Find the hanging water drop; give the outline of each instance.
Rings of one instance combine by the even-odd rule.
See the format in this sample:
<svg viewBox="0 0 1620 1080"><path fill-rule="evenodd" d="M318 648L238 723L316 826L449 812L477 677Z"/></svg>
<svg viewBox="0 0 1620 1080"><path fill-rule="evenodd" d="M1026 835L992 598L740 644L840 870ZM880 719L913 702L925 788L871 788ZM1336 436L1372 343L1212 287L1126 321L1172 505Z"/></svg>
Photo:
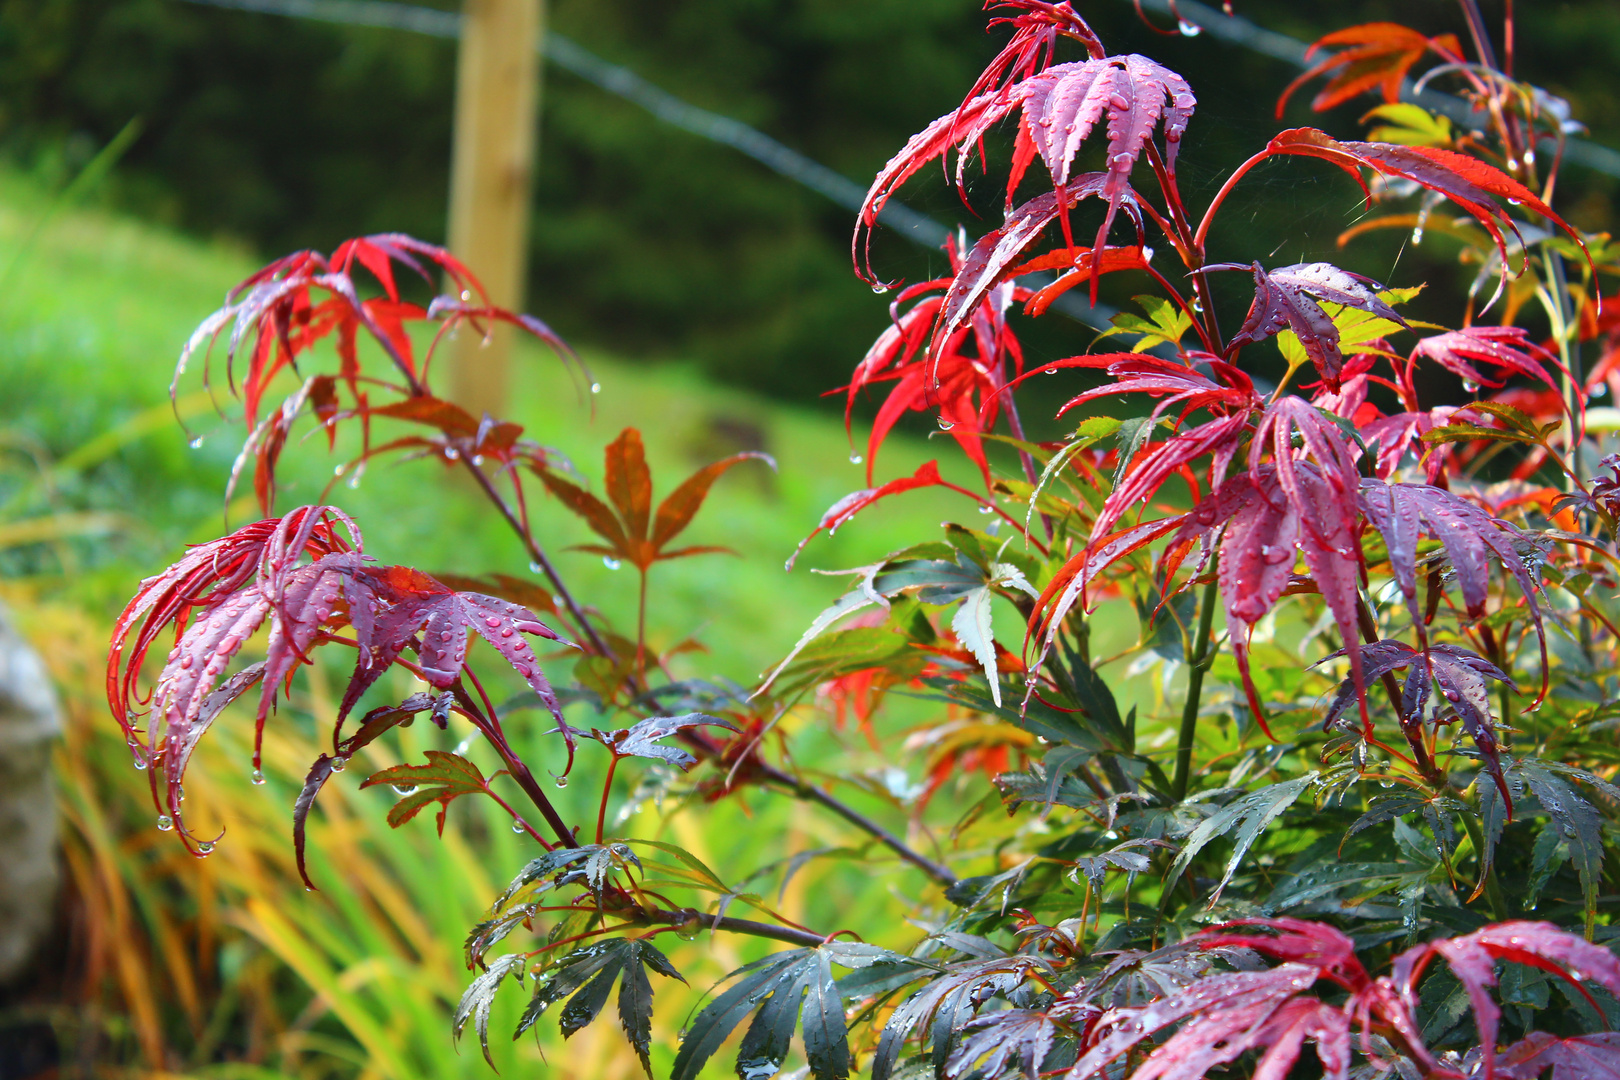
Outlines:
<svg viewBox="0 0 1620 1080"><path fill-rule="evenodd" d="M979 506L978 511L980 514L987 515L994 513L994 506L987 504Z"/></svg>
<svg viewBox="0 0 1620 1080"><path fill-rule="evenodd" d="M871 286L873 293L877 295L882 295L889 291L887 286L879 284Z"/></svg>
<svg viewBox="0 0 1620 1080"><path fill-rule="evenodd" d="M609 570L618 570L621 565L619 560L611 556L603 556L602 563Z"/></svg>
<svg viewBox="0 0 1620 1080"><path fill-rule="evenodd" d="M543 568L538 561L531 561L529 564L529 569L531 573L539 574L543 572Z"/></svg>
<svg viewBox="0 0 1620 1080"><path fill-rule="evenodd" d="M512 825L512 831L516 834L521 834L527 831L527 824L521 819L516 819Z"/></svg>
<svg viewBox="0 0 1620 1080"><path fill-rule="evenodd" d="M949 431L953 429L955 425L954 422L947 420L943 417L938 418L938 426L941 431Z"/></svg>
<svg viewBox="0 0 1620 1080"><path fill-rule="evenodd" d="M555 786L559 788L566 788L568 785L568 776L557 776L555 779Z"/></svg>
<svg viewBox="0 0 1620 1080"><path fill-rule="evenodd" d="M200 449L203 445L204 440L202 436L199 435L189 440L188 445L191 449L195 450Z"/></svg>
<svg viewBox="0 0 1620 1080"><path fill-rule="evenodd" d="M1047 375L1056 375L1059 369L1052 367L1045 369L1044 373Z"/></svg>
<svg viewBox="0 0 1620 1080"><path fill-rule="evenodd" d="M1178 29L1182 36L1189 37L1197 37L1202 31L1202 27L1183 18L1178 21Z"/></svg>
<svg viewBox="0 0 1620 1080"><path fill-rule="evenodd" d="M1472 393L1477 393L1480 388L1479 384L1471 380L1464 380L1463 385L1465 392Z"/></svg>
<svg viewBox="0 0 1620 1080"><path fill-rule="evenodd" d="M159 815L156 822L158 830L167 832L173 830L173 821L171 817L167 815Z"/></svg>
<svg viewBox="0 0 1620 1080"><path fill-rule="evenodd" d="M599 394L601 390L601 384L598 382L593 382L590 386L590 392L593 394Z"/></svg>
<svg viewBox="0 0 1620 1080"><path fill-rule="evenodd" d="M136 770L143 771L148 768L148 762L142 757L136 755L133 759L133 765Z"/></svg>
<svg viewBox="0 0 1620 1080"><path fill-rule="evenodd" d="M1599 382L1592 387L1589 395L1593 398L1599 398L1605 396L1608 391L1607 383Z"/></svg>
<svg viewBox="0 0 1620 1080"><path fill-rule="evenodd" d="M332 759L331 768L332 772L341 772L346 768L347 762L347 757L339 756Z"/></svg>
<svg viewBox="0 0 1620 1080"><path fill-rule="evenodd" d="M463 289L460 293L460 300L463 302L468 302L473 298L470 290Z"/></svg>
<svg viewBox="0 0 1620 1080"><path fill-rule="evenodd" d="M794 559L790 557L784 563L784 571L791 571Z"/></svg>
<svg viewBox="0 0 1620 1080"><path fill-rule="evenodd" d="M854 465L858 465L862 464L864 460L861 454L852 452L849 456L849 462Z"/></svg>
<svg viewBox="0 0 1620 1080"><path fill-rule="evenodd" d="M1143 246L1141 250L1141 254L1144 261L1150 262L1154 256L1155 252L1153 248L1149 246Z"/></svg>
<svg viewBox="0 0 1620 1080"><path fill-rule="evenodd" d="M476 454L472 457L471 461L474 466L480 466L484 463L484 458L482 454Z"/></svg>
<svg viewBox="0 0 1620 1080"><path fill-rule="evenodd" d="M454 447L446 447L444 451L444 455L447 460L454 461L459 459L460 455L459 451Z"/></svg>
<svg viewBox="0 0 1620 1080"><path fill-rule="evenodd" d="M1413 229L1411 241L1414 246L1420 245L1424 236L1424 228L1420 225Z"/></svg>
<svg viewBox="0 0 1620 1080"><path fill-rule="evenodd" d="M403 797L411 795L415 793L417 789L417 785L411 784L392 784L391 787L396 794Z"/></svg>
<svg viewBox="0 0 1620 1080"><path fill-rule="evenodd" d="M340 463L333 467L333 475L336 477L342 477L346 470L346 464Z"/></svg>
<svg viewBox="0 0 1620 1080"><path fill-rule="evenodd" d="M205 857L214 850L215 844L210 841L202 841L197 844L197 853L199 857Z"/></svg>
<svg viewBox="0 0 1620 1080"><path fill-rule="evenodd" d="M267 782L263 770L255 768L251 775L251 783L257 786L262 786Z"/></svg>

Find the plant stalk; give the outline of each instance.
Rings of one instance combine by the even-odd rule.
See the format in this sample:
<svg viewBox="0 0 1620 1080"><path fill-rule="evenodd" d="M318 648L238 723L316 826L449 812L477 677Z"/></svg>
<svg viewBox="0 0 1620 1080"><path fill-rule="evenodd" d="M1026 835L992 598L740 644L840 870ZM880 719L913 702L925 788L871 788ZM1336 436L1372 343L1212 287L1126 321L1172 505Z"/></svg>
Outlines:
<svg viewBox="0 0 1620 1080"><path fill-rule="evenodd" d="M676 927L691 927L745 934L806 947L818 947L826 942L825 938L813 932L728 916L711 916L693 909L670 910L653 908L643 910L642 917L646 922Z"/></svg>
<svg viewBox="0 0 1620 1080"><path fill-rule="evenodd" d="M912 864L947 888L955 885L958 880L949 868L917 852L883 827L817 786L801 781L782 771L769 766L762 766L767 779L789 788L797 796L820 804L864 831L889 848L903 860Z"/></svg>
<svg viewBox="0 0 1620 1080"><path fill-rule="evenodd" d="M1178 738L1175 769L1170 793L1176 802L1181 802L1186 796L1190 778L1192 757L1203 681L1210 653L1214 609L1218 600L1218 555L1211 565L1211 576L1201 597L1199 622L1193 654L1190 659L1187 692Z"/></svg>

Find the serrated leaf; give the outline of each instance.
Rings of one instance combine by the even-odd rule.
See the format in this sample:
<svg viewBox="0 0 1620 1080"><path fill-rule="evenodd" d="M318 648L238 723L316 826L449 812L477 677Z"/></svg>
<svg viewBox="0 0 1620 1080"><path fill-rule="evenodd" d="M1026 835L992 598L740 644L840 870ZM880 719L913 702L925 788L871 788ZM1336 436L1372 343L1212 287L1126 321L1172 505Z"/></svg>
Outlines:
<svg viewBox="0 0 1620 1080"><path fill-rule="evenodd" d="M1171 868L1164 887L1167 893L1201 850L1218 837L1230 835L1235 847L1220 880L1211 893L1209 904L1213 905L1235 872L1244 855L1268 825L1293 805L1316 780L1318 774L1314 771L1306 776L1261 788L1222 807L1193 830Z"/></svg>
<svg viewBox="0 0 1620 1080"><path fill-rule="evenodd" d="M491 963L485 972L476 977L464 992L457 1006L453 1020L453 1036L458 1040L470 1018L474 1024L483 1054L493 1069L494 1063L489 1050L487 1035L490 1009L499 986L508 975L514 975L520 985L523 981L527 959L522 953L503 954Z"/></svg>
<svg viewBox="0 0 1620 1080"><path fill-rule="evenodd" d="M461 796L488 792L487 782L476 765L465 758L445 751L427 750L427 765L397 765L374 774L361 784L362 788L386 784L401 788L415 788L412 792L399 799L389 811L388 820L391 827L397 828L410 820L424 808L436 802L440 803L437 818L438 831L442 836L449 804Z"/></svg>
<svg viewBox="0 0 1620 1080"><path fill-rule="evenodd" d="M685 771L698 760L694 755L680 748L661 745L661 740L672 737L687 729L703 726L721 727L734 732L738 730L730 721L694 712L670 717L648 717L629 728L604 732L596 731L592 734L611 750L616 757L639 757L663 761Z"/></svg>

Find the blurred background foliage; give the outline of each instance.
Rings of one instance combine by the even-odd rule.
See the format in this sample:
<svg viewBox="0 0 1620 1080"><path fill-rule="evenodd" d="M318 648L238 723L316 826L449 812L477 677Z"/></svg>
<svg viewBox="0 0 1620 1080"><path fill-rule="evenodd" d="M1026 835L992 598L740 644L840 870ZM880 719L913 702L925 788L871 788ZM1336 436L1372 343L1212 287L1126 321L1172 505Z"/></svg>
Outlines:
<svg viewBox="0 0 1620 1080"><path fill-rule="evenodd" d="M425 819L396 834L383 823L384 796L332 783L311 826L320 894L305 894L288 868L287 809L328 703L318 674L267 744L267 786L251 786L239 728L204 745L191 797L230 833L211 860L192 860L155 829L144 783L105 712L98 684L108 623L134 581L221 529L220 493L238 438L197 393L181 397L182 433L164 393L170 364L191 328L262 258L375 230L443 238L454 47L445 41L152 0L0 0L0 594L47 657L65 700L68 734L57 752L70 884L55 941L24 990L0 999L0 1025L43 1018L67 1048L66 1075L439 1078L490 1075L472 1047L451 1048L446 1017L465 980L457 939L524 855L501 824L465 809L441 844ZM749 680L786 649L838 586L780 563L826 506L862 482L839 422L817 395L841 382L886 319L886 304L849 273L850 214L737 154L669 127L555 68L544 93L529 306L583 348L604 388L592 413L548 356L519 352L513 416L597 475L601 445L627 423L646 429L662 491L687 468L742 448L772 451L782 471L728 476L693 529L693 543L727 542L747 558L660 566L656 645L701 633L709 651L682 656L682 673ZM994 46L975 0L552 0L554 28L693 103L745 121L861 183L918 128L955 104ZM1215 41L1152 34L1123 0L1081 4L1115 50L1148 52L1187 74L1202 102L1182 151L1191 201L1275 130L1270 108L1292 69ZM455 487L424 502L422 464L375 469L341 499L356 511L378 556L461 573L523 573L522 552ZM1620 146L1620 25L1610 0L1538 4L1522 25L1521 71L1572 102L1598 142ZM1362 208L1352 184L1324 169L1278 163L1237 196L1216 246L1230 259L1324 257ZM669 821L670 835L728 876L771 862L773 837L795 852L856 839L780 798L754 797ZM886 761L853 731L794 731L795 764L812 771L836 758L851 802L894 820L933 762L926 744ZM1304 40L1348 24L1394 17L1428 32L1457 28L1450 2L1308 4L1239 0L1243 15ZM852 908L876 912L919 884L903 870L844 872L836 867L784 894L782 911L828 926ZM959 510L924 493L811 548L809 566L859 566ZM1434 314L1452 314L1463 273L1442 241L1411 250L1392 233L1359 241L1352 268L1435 285ZM548 1075L631 1078L637 1067L602 1024L565 1051L548 1035ZM998 191L969 186L976 218L933 176L907 190L910 205L976 232L998 218ZM1570 167L1560 203L1583 228L1610 229L1614 180ZM634 609L634 578L573 554L568 568L594 603L621 614ZM288 503L316 499L335 460L313 443L290 450ZM691 1002L733 956L695 960L738 945L702 940L674 955L695 986L658 990ZM879 269L912 280L941 269L944 259L880 236ZM1080 351L1092 336L1063 323L1029 330L1034 358ZM968 776L943 811L946 826L995 802L983 777ZM140 133L95 186L73 183L134 118ZM890 441L880 472L905 473L936 452L919 439ZM556 550L586 538L571 522L544 515L540 539ZM1309 122L1303 95L1288 117L1356 135L1358 107ZM534 1048L500 1046L503 1076L539 1069ZM438 732L412 730L406 743L378 747L380 765L427 747ZM907 702L884 721L894 736L934 713ZM1104 299L1127 304L1130 289L1110 278ZM1135 639L1134 617L1121 613L1119 647Z"/></svg>
<svg viewBox="0 0 1620 1080"><path fill-rule="evenodd" d="M146 125L105 194L118 207L203 237L225 237L263 254L330 245L358 231L401 230L431 239L443 238L455 45L389 30L336 26L162 0L3 0L0 4L0 149L47 181L60 183L136 115ZM886 311L848 271L850 214L734 152L675 129L554 67L546 75L533 239L531 305L573 339L631 358L687 358L723 381L805 401L839 383L883 322ZM553 0L552 27L697 105L743 120L863 184L912 132L953 105L995 46L974 0ZM1294 72L1283 64L1214 40L1153 33L1124 0L1093 0L1080 6L1115 51L1146 51L1188 76L1201 102L1183 147L1184 183L1192 200L1273 131L1271 104ZM1610 0L1538 3L1523 21L1519 72L1571 100L1599 142L1620 146L1620 34ZM1294 254L1304 232L1326 246L1360 211L1353 184L1325 169L1277 164L1245 191L1291 213L1231 214L1216 246L1237 259ZM1263 26L1307 40L1352 23L1394 18L1429 33L1458 28L1455 5L1439 0L1302 5L1281 0L1244 0L1237 10ZM921 183L905 194L920 209L978 232L999 217L995 191L973 192L978 221L940 183ZM1584 228L1608 229L1613 180L1572 167L1560 202ZM878 252L884 273L916 280L943 261L889 239ZM1406 254L1405 277L1447 278L1443 243ZM1361 101L1318 121L1342 136L1357 134ZM1363 242L1370 262L1387 270L1400 247L1398 237ZM1031 342L1037 353L1074 349L1064 330L1044 330ZM1300 94L1288 119L1307 123L1309 94Z"/></svg>

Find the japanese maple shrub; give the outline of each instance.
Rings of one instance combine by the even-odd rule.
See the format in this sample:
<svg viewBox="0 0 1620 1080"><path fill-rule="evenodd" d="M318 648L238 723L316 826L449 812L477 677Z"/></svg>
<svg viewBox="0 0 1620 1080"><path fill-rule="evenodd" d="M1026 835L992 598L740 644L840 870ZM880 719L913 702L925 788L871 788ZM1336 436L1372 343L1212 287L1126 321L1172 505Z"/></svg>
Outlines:
<svg viewBox="0 0 1620 1080"><path fill-rule="evenodd" d="M491 999L508 983L529 985L519 1035L556 1004L564 1035L596 1020L614 992L625 1038L648 1063L655 975L682 978L656 942L667 931L749 934L790 945L730 974L682 1032L674 1080L693 1080L733 1033L743 1080L778 1072L801 1032L805 1067L819 1080L849 1076L1193 1078L1207 1076L1616 1077L1615 835L1620 609L1614 601L1620 458L1585 414L1589 395L1620 390L1620 305L1600 296L1599 275L1620 270L1610 239L1575 230L1550 205L1570 119L1562 101L1513 77L1511 4L1499 54L1473 0L1461 3L1465 39L1374 23L1329 34L1318 109L1380 89L1369 141L1342 141L1310 127L1279 131L1196 209L1177 186L1178 149L1197 109L1193 87L1147 56L1112 55L1070 3L1011 0L991 23L1012 36L959 105L912 138L874 180L855 233L856 266L877 285L865 249L887 198L935 160L958 187L976 156L1006 193L1003 225L950 246L948 276L898 288L890 326L856 367L846 393L882 395L865 455L869 486L834 504L811 534L837 529L885 497L937 485L981 512L866 567L755 689L674 679L644 630L655 564L714 550L676 544L716 481L748 453L704 467L657 502L640 434L628 429L607 446L601 492L515 425L435 397L413 323L478 334L504 319L571 353L541 322L489 307L474 276L441 249L382 235L281 259L238 287L192 339L180 367L226 338L248 434L236 474L250 474L264 516L144 582L118 623L107 672L109 701L151 783L160 825L201 856L213 845L187 822L181 786L191 750L231 702L255 689L256 740L298 670L318 649L353 654L353 672L292 816L301 869L304 823L321 789L362 746L421 716L481 732L504 765L489 777L463 755L435 750L364 780L401 791L390 825L471 794L493 798L537 846L464 945L474 977L452 1022L487 1044ZM679 847L611 829L612 777L631 758L689 770L708 799L751 785L805 801L872 837L863 858L914 876L913 927L852 925L900 950L790 923ZM306 415L317 430L360 429L360 458L407 452L463 470L520 539L545 587L519 577L441 578L368 558L359 525L334 504L276 511L277 458ZM1231 265L1206 250L1212 222L1242 180L1276 157L1309 157L1346 175L1382 213L1355 227L1425 231L1479 270L1453 328L1402 315L1414 291L1326 263ZM906 745L933 748L928 780L878 823L795 769L776 725L790 711L832 723L853 712L874 740L886 694L934 698L945 716ZM1115 319L1132 351L1078 354L1037 368L1088 378L1058 412L1078 425L1056 443L1027 439L1016 404L1029 372L1010 314L1036 315L1107 274L1142 282L1141 314ZM536 514L576 513L601 541L586 549L636 568L642 588L632 628L582 604L534 535ZM506 734L520 707L555 725L549 772L586 771L603 784L595 820L566 821ZM934 413L976 478L955 484L934 464L880 483L879 448L905 412ZM1143 622L1131 669L1160 688L1141 715L1115 703L1122 658L1094 655L1090 611L1133 604ZM978 768L994 781L939 848L913 843L929 793ZM1467 126L1399 101L1401 82L1424 65L1474 107ZM1422 366L1464 379L1469 400L1425 400ZM400 298L399 271L450 284L426 309ZM382 696L397 666L422 688L401 701ZM997 641L992 613L1007 607L1027 629ZM1141 399L1140 416L1091 415L1097 403ZM1240 324L1221 326L1218 298L1249 299ZM1010 159L1001 171L987 137L1011 128ZM311 350L333 340L338 366L320 374ZM1258 378L1274 346L1287 364L1275 384Z"/></svg>

